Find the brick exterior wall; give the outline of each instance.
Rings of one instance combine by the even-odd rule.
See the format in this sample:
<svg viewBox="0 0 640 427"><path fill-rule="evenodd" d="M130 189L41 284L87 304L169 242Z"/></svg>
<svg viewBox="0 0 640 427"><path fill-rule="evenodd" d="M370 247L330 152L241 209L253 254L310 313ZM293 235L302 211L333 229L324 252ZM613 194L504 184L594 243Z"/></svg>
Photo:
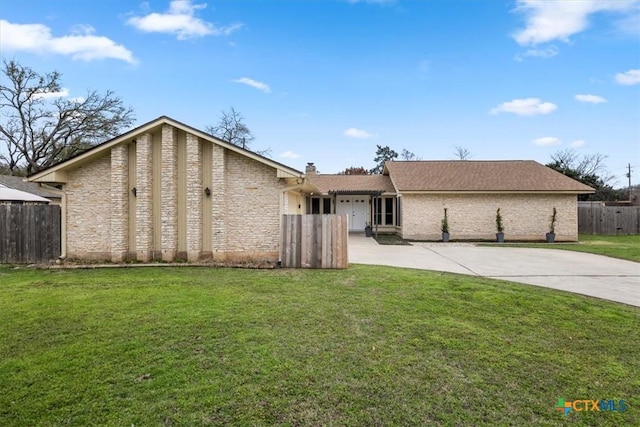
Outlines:
<svg viewBox="0 0 640 427"><path fill-rule="evenodd" d="M71 259L106 260L111 260L111 193L111 159L109 154L68 172L68 182L62 190L66 193L67 213L67 257Z"/></svg>
<svg viewBox="0 0 640 427"><path fill-rule="evenodd" d="M273 168L232 152L227 152L226 161L226 217L227 253L232 256L234 252L242 252L252 257L267 258L274 260L278 259L280 220L280 201L281 193L285 186L283 180L276 179L276 172Z"/></svg>
<svg viewBox="0 0 640 427"><path fill-rule="evenodd" d="M111 149L111 193L110 216L111 222L110 226L111 248L111 260L114 262L120 262L124 261L128 253L128 218L129 214L128 173L128 145L122 144Z"/></svg>
<svg viewBox="0 0 640 427"><path fill-rule="evenodd" d="M124 143L114 146L101 157L68 172L68 182L63 189L67 196L67 253L69 258L123 262L132 252L139 261L150 262L154 256L154 218L161 220L155 225L162 228L161 249L163 261L174 261L178 251L178 203L185 204L187 260L194 262L210 255L214 260L241 261L277 261L279 257L280 223L282 192L286 185L283 179L279 179L274 168L191 135L178 134L179 130L164 124L159 132L142 134L136 137L135 165L135 181L130 183L128 145ZM186 197L178 197L177 143L186 143L184 162ZM211 144L210 196L204 194L203 175L202 144ZM203 229L206 222L211 224L211 248L203 248ZM203 207L205 197L211 197L211 221L203 221ZM129 215L135 227L135 248L129 247ZM154 175L153 160L160 154L161 164L160 180ZM129 203L135 196L135 212L129 212ZM136 195L130 190L135 187Z"/></svg>
<svg viewBox="0 0 640 427"><path fill-rule="evenodd" d="M448 219L451 239L472 239L495 240L496 228L495 224L496 210L500 208L504 226L505 240L544 240L546 234L549 230L551 214L554 206L557 210L557 219L555 229L556 241L577 241L577 195L529 194L502 194L418 195L402 195L402 238L421 240L441 240L440 224L444 214L444 208L448 208Z"/></svg>
<svg viewBox="0 0 640 427"><path fill-rule="evenodd" d="M162 238L161 249L162 247L162 260L167 261L174 261L177 253L178 235L177 212L178 203L177 184L178 177L177 174L177 142L176 129L169 125L163 125L162 129L161 174L161 194L162 206L161 210Z"/></svg>
<svg viewBox="0 0 640 427"><path fill-rule="evenodd" d="M188 261L197 261L201 256L203 250L202 245L202 232L203 222L202 213L203 193L201 159L202 151L198 138L191 134L187 134L186 139L186 197L187 203L186 216L187 214L186 223L187 257Z"/></svg>
<svg viewBox="0 0 640 427"><path fill-rule="evenodd" d="M211 177L212 188L211 189L211 248L206 250L212 251L214 259L225 260L226 244L227 237L226 230L226 214L227 210L226 187L226 172L225 149L217 145L213 144L212 148Z"/></svg>
<svg viewBox="0 0 640 427"><path fill-rule="evenodd" d="M144 134L137 138L136 149L136 181L135 185L136 189L136 252L138 260L144 262L150 261L152 257L153 245L153 220L152 211L153 207L152 164L152 138L151 134Z"/></svg>

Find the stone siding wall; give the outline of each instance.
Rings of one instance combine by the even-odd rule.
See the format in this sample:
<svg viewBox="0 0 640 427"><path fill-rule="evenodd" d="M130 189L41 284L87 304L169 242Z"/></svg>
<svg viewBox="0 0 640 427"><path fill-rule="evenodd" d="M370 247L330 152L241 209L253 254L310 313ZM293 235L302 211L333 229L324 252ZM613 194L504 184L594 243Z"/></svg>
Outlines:
<svg viewBox="0 0 640 427"><path fill-rule="evenodd" d="M110 217L112 200L111 199L111 162L110 153L106 155L69 172L68 177L68 183L63 189L66 194L67 212L67 257L72 259L111 260L111 221Z"/></svg>
<svg viewBox="0 0 640 427"><path fill-rule="evenodd" d="M122 263L132 253L140 261L147 262L160 255L164 261L175 261L179 242L186 243L188 261L197 261L209 256L216 260L243 261L278 261L282 192L286 185L283 179L279 179L274 168L183 132L164 124L160 132L142 134L136 137L135 168L135 180L129 174L129 149L126 143L115 146L102 157L70 171L68 183L63 187L67 197L67 253L70 258L109 260ZM210 195L204 195L203 151L210 153L210 168L206 171ZM211 247L203 247L204 224L211 226ZM178 143L186 144L182 165L178 168ZM178 188L178 170L184 171L183 189ZM154 244L154 236L161 230L161 238ZM207 221L203 216L205 201L207 206ZM212 144L211 149L203 150L203 144ZM185 221L186 227L180 230L179 221ZM134 203L135 212L129 210L129 203ZM186 194L181 197L177 192L186 190ZM161 241L161 253L155 246ZM135 239L135 247L128 247ZM179 219L179 210L184 216Z"/></svg>
<svg viewBox="0 0 640 427"><path fill-rule="evenodd" d="M177 214L178 206L177 183L178 179L177 172L177 142L176 129L168 125L163 125L162 129L161 156L161 225L162 232L161 237L162 261L173 261L176 256L178 247L178 229Z"/></svg>
<svg viewBox="0 0 640 427"><path fill-rule="evenodd" d="M125 260L128 253L128 234L129 230L128 223L129 208L128 173L128 146L124 144L112 148L111 155L111 203L110 207L111 229L110 231L111 241L112 262L121 262Z"/></svg>
<svg viewBox="0 0 640 427"><path fill-rule="evenodd" d="M201 158L202 154L201 146L198 138L191 134L187 134L186 139L186 199L187 203L186 216L186 226L187 256L189 261L197 261L200 257L203 250L202 245L203 218L202 217L203 190L202 179L202 162Z"/></svg>
<svg viewBox="0 0 640 427"><path fill-rule="evenodd" d="M278 258L280 219L280 199L281 193L285 186L284 182L276 177L276 171L271 167L232 152L227 152L226 161L226 216L227 252L245 252L245 253Z"/></svg>
<svg viewBox="0 0 640 427"><path fill-rule="evenodd" d="M136 145L136 170L137 174L136 179L136 251L138 261L147 262L152 258L153 244L153 219L152 212L153 208L152 157L152 138L151 134L145 134L138 137Z"/></svg>
<svg viewBox="0 0 640 427"><path fill-rule="evenodd" d="M556 231L556 241L577 241L577 199L576 195L524 194L506 194L502 195L484 194L434 195L406 195L402 195L402 236L407 239L426 240L441 240L440 224L444 214L444 208L448 208L448 219L451 239L472 239L495 240L496 227L495 223L496 211L500 207L504 225L505 240L544 240L545 234L549 231L550 219L554 206L557 211Z"/></svg>

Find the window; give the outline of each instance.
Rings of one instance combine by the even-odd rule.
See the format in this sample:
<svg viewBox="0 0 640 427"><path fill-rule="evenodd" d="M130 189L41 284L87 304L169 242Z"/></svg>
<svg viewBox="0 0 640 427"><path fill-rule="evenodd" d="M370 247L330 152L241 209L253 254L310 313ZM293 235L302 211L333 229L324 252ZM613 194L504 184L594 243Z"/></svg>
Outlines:
<svg viewBox="0 0 640 427"><path fill-rule="evenodd" d="M323 213L326 214L330 214L331 212L331 198L324 198L322 199L323 203Z"/></svg>
<svg viewBox="0 0 640 427"><path fill-rule="evenodd" d="M396 211L397 208L396 203L396 197L380 197L373 199L373 216L374 224L385 225L396 225L395 221L399 218Z"/></svg>
<svg viewBox="0 0 640 427"><path fill-rule="evenodd" d="M393 206L394 202L394 198L386 198L384 199L385 205L385 212L384 217L385 219L384 224L387 225L393 225L393 216L394 212Z"/></svg>
<svg viewBox="0 0 640 427"><path fill-rule="evenodd" d="M314 197L310 199L310 214L331 214L331 197Z"/></svg>
<svg viewBox="0 0 640 427"><path fill-rule="evenodd" d="M320 199L318 198L312 198L311 201L311 213L314 214L319 214L320 212Z"/></svg>

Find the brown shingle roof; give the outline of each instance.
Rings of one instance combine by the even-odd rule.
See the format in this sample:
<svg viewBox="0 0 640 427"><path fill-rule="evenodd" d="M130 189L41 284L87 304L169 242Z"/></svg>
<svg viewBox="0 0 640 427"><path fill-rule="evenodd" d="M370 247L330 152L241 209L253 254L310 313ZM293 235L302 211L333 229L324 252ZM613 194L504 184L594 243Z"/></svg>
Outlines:
<svg viewBox="0 0 640 427"><path fill-rule="evenodd" d="M588 193L595 192L592 188L534 161L521 161L394 161L385 163L385 174L389 174L394 184L399 191L468 191L511 192L515 191L534 192L565 192Z"/></svg>
<svg viewBox="0 0 640 427"><path fill-rule="evenodd" d="M313 186L321 193L326 194L330 192L359 192L372 191L370 192L381 191L387 193L395 193L395 190L388 176L380 175L319 175L308 175L309 182Z"/></svg>

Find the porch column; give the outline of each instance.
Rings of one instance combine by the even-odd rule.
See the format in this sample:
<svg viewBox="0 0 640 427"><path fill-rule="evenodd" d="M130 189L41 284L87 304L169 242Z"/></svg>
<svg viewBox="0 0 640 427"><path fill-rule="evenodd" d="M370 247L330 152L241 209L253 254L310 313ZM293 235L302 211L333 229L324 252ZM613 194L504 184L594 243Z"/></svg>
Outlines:
<svg viewBox="0 0 640 427"><path fill-rule="evenodd" d="M121 262L125 260L128 252L128 219L129 215L128 196L129 191L128 186L128 145L121 144L111 149L111 188L110 223L111 257L112 262Z"/></svg>
<svg viewBox="0 0 640 427"><path fill-rule="evenodd" d="M137 138L136 149L136 178L135 187L136 207L136 254L137 260L144 262L148 262L152 259L153 229L152 204L152 135L147 133Z"/></svg>
<svg viewBox="0 0 640 427"><path fill-rule="evenodd" d="M177 253L178 234L177 215L178 200L177 191L177 142L176 129L169 125L162 125L161 156L161 195L162 199L161 218L162 239L161 248L163 261L174 261Z"/></svg>
<svg viewBox="0 0 640 427"><path fill-rule="evenodd" d="M202 172L202 160L201 162L202 151L200 143L197 137L187 132L186 139L186 188L187 194L186 227L187 258L189 262L198 261L202 251L202 209L203 199Z"/></svg>

